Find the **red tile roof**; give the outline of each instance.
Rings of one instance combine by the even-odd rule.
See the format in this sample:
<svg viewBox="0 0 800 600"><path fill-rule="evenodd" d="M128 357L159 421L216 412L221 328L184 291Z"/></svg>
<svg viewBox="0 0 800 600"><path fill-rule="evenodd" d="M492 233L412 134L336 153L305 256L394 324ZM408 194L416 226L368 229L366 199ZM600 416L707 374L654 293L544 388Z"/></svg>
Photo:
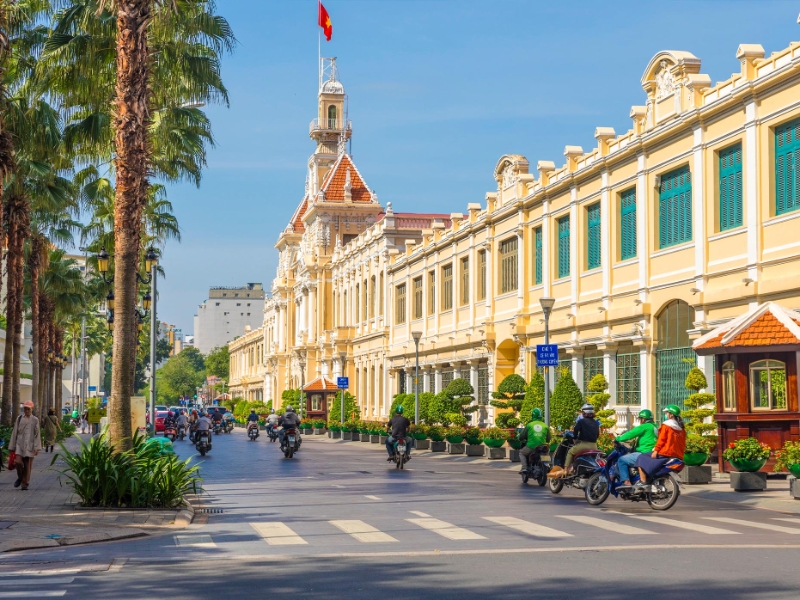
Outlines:
<svg viewBox="0 0 800 600"><path fill-rule="evenodd" d="M351 194L353 202L372 202L372 195L366 184L351 159L347 154L343 154L332 168L326 175L323 181L321 188L325 194L325 201L330 202L344 202L344 189L347 179L348 168L350 173Z"/></svg>
<svg viewBox="0 0 800 600"><path fill-rule="evenodd" d="M306 211L308 206L308 198L304 198L292 217L290 223L292 226L294 231L300 233L304 232L305 228L303 223L302 218Z"/></svg>
<svg viewBox="0 0 800 600"><path fill-rule="evenodd" d="M323 377L320 377L308 383L303 389L303 391L337 391L338 389L336 383Z"/></svg>
<svg viewBox="0 0 800 600"><path fill-rule="evenodd" d="M694 350L708 350L712 349L796 345L800 345L800 314L773 303L764 304L734 320L719 327L697 340L694 344Z"/></svg>

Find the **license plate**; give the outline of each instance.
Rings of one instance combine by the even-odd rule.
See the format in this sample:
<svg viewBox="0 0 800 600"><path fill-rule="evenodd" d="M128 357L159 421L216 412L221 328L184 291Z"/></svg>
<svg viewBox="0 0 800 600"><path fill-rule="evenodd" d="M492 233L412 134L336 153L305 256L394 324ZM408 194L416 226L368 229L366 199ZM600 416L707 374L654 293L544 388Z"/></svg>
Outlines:
<svg viewBox="0 0 800 600"><path fill-rule="evenodd" d="M547 455L543 455L540 457L540 461L549 463L551 460L551 458L549 454Z"/></svg>
<svg viewBox="0 0 800 600"><path fill-rule="evenodd" d="M296 440L295 436L289 436L289 442L293 442L292 443L296 441Z"/></svg>
<svg viewBox="0 0 800 600"><path fill-rule="evenodd" d="M399 444L398 447L398 451L402 453L404 453L406 449L406 446L403 444Z"/></svg>

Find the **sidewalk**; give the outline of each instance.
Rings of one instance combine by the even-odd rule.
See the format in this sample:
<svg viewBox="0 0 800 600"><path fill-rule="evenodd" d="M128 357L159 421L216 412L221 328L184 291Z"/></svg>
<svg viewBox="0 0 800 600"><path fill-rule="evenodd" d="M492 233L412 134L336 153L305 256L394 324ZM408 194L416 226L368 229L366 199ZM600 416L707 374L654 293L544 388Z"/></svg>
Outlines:
<svg viewBox="0 0 800 600"><path fill-rule="evenodd" d="M789 483L787 479L768 478L768 490L760 492L751 492L747 493L737 492L731 488L728 478L715 477L710 484L700 485L681 485L681 493L711 501L737 504L754 508L800 514L800 501L789 496ZM517 472L520 467L519 463L511 463L508 458L491 460L483 457L468 457L464 455L451 455L445 452L435 452L414 449L412 455L459 463L467 463L471 466L479 465L486 467ZM345 444L351 447L386 452L383 443L354 442L328 438L327 435L304 435L304 441L310 440L333 444Z"/></svg>
<svg viewBox="0 0 800 600"><path fill-rule="evenodd" d="M40 452L34 462L34 468L29 491L25 492L13 487L17 472L2 470L0 476L0 552L36 548L54 547L143 536L166 530L184 528L190 524L194 516L194 508L178 510L135 510L81 509L76 507L77 498L72 495L71 488L59 483L59 471L66 465L60 460L50 467L53 454ZM89 435L77 435L65 441L65 446L72 452L80 447L78 436L88 441Z"/></svg>

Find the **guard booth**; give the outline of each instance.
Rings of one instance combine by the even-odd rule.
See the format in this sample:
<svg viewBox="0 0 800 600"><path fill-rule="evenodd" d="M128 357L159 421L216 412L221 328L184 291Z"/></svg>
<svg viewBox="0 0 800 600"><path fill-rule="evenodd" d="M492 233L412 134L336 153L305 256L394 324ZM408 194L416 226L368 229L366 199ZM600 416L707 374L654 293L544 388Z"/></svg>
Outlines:
<svg viewBox="0 0 800 600"><path fill-rule="evenodd" d="M781 448L785 441L800 441L800 411L798 407L798 362L800 358L800 313L772 302L761 305L743 315L716 328L695 341L693 347L697 355L715 355L716 400L719 441L719 467L721 471L731 469L722 457L722 451L734 440L753 437L768 445L774 450ZM775 461L772 457L761 470L771 472Z"/></svg>
<svg viewBox="0 0 800 600"><path fill-rule="evenodd" d="M308 383L302 390L304 395L306 414L308 419L321 419L328 420L328 413L339 390L335 382L323 377L320 377Z"/></svg>

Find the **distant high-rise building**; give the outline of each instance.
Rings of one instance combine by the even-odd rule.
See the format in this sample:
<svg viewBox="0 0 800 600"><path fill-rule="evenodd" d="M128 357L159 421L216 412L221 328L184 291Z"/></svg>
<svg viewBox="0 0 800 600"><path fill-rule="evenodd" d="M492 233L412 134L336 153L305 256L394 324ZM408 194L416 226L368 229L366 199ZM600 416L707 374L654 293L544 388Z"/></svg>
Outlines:
<svg viewBox="0 0 800 600"><path fill-rule="evenodd" d="M225 345L238 336L242 335L248 325L254 329L262 325L265 294L261 283L249 283L242 287L210 287L208 299L200 305L194 319L194 346L205 355L216 347Z"/></svg>

